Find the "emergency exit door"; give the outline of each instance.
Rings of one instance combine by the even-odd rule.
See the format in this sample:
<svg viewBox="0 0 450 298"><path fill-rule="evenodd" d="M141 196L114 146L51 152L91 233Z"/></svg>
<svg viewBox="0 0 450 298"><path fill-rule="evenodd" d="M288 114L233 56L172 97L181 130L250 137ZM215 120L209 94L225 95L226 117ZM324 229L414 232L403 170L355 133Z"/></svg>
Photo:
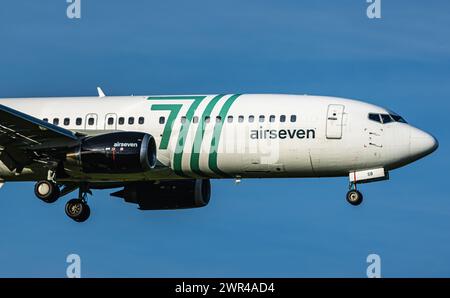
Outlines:
<svg viewBox="0 0 450 298"><path fill-rule="evenodd" d="M94 113L89 113L91 114L87 114L85 118L85 130L95 130L97 129L97 125L98 115Z"/></svg>
<svg viewBox="0 0 450 298"><path fill-rule="evenodd" d="M343 122L344 106L342 105L332 104L328 106L327 116L326 131L326 137L329 139L342 139Z"/></svg>
<svg viewBox="0 0 450 298"><path fill-rule="evenodd" d="M116 130L117 128L117 115L114 113L107 113L105 117L105 130Z"/></svg>

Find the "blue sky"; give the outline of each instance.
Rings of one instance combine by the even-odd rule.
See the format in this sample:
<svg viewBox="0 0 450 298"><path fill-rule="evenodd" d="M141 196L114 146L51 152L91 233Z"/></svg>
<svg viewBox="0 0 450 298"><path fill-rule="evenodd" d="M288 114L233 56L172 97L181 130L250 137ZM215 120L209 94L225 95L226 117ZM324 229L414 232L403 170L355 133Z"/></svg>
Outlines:
<svg viewBox="0 0 450 298"><path fill-rule="evenodd" d="M346 203L347 179L313 179L245 180L237 187L232 180L214 181L212 202L205 208L192 210L143 212L110 196L108 191L96 191L90 201L93 216L85 224L76 224L64 215L65 198L49 206L34 197L32 183L6 184L0 191L0 276L36 276L65 277L66 256L75 252L82 257L82 276L173 277L249 277L365 277L367 254L380 254L382 275L386 277L450 277L450 198L447 187L450 159L447 153L449 142L450 78L450 2L437 0L431 6L422 1L382 1L382 20L369 20L366 16L366 0L274 1L255 0L197 1L82 1L82 17L78 21L66 18L66 1L39 1L7 0L0 3L0 97L71 96L95 95L95 86L100 85L110 95L208 93L285 93L331 95L365 100L397 111L412 124L434 134L440 142L440 148L431 156L391 173L391 180L362 186L366 201L357 209Z"/></svg>

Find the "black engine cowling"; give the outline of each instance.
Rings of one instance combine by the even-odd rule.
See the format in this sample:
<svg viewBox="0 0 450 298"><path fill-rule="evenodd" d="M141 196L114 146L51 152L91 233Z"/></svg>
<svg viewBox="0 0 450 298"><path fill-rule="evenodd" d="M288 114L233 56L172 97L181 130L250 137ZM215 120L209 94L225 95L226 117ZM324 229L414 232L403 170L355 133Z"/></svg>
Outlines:
<svg viewBox="0 0 450 298"><path fill-rule="evenodd" d="M81 144L73 149L66 157L66 166L73 167L78 167L83 173L136 173L143 172L153 169L156 163L156 146L154 138L149 134L138 132L116 132L95 136L87 137L81 141Z"/></svg>
<svg viewBox="0 0 450 298"><path fill-rule="evenodd" d="M209 179L191 179L189 180L174 180L166 181L144 182L137 182L126 185L124 189L110 195L122 198L127 202L139 204L140 210L156 210L175 209L196 208L205 206L210 202L211 186Z"/></svg>

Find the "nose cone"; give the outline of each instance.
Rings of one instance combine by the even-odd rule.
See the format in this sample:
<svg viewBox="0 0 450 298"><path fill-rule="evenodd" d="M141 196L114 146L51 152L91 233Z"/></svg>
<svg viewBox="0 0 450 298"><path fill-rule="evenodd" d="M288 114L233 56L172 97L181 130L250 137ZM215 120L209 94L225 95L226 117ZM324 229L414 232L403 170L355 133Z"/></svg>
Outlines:
<svg viewBox="0 0 450 298"><path fill-rule="evenodd" d="M432 135L425 132L419 129L413 128L410 135L410 154L412 158L417 159L421 158L435 151L438 147L438 141Z"/></svg>

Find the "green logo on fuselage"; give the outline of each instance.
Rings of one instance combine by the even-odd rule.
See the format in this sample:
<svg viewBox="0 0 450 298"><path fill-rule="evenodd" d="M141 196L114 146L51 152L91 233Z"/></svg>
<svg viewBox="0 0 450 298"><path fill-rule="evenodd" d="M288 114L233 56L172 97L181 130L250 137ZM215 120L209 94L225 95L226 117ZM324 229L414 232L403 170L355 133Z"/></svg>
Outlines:
<svg viewBox="0 0 450 298"><path fill-rule="evenodd" d="M159 148L163 150L167 149L172 135L174 123L183 105L177 101L183 100L190 101L190 105L180 129L177 140L173 157L172 166L176 174L185 177L187 176L182 169L183 154L186 140L193 117L199 105L208 96L167 96L155 97L153 96L146 99L151 100L175 101L174 103L152 104L151 110L168 111L170 112L164 128ZM205 176L200 169L199 161L200 157L200 149L202 145L205 129L205 119L209 118L213 109L216 105L225 95L217 95L211 99L203 112L198 125L195 135L191 153L190 162L191 169L196 175ZM211 170L218 175L226 178L228 175L219 169L217 163L217 150L223 126L223 121L215 123L213 134L211 142L211 149L208 158L208 165ZM221 109L218 116L224 119L235 100L241 95L237 94L231 96L226 100Z"/></svg>

